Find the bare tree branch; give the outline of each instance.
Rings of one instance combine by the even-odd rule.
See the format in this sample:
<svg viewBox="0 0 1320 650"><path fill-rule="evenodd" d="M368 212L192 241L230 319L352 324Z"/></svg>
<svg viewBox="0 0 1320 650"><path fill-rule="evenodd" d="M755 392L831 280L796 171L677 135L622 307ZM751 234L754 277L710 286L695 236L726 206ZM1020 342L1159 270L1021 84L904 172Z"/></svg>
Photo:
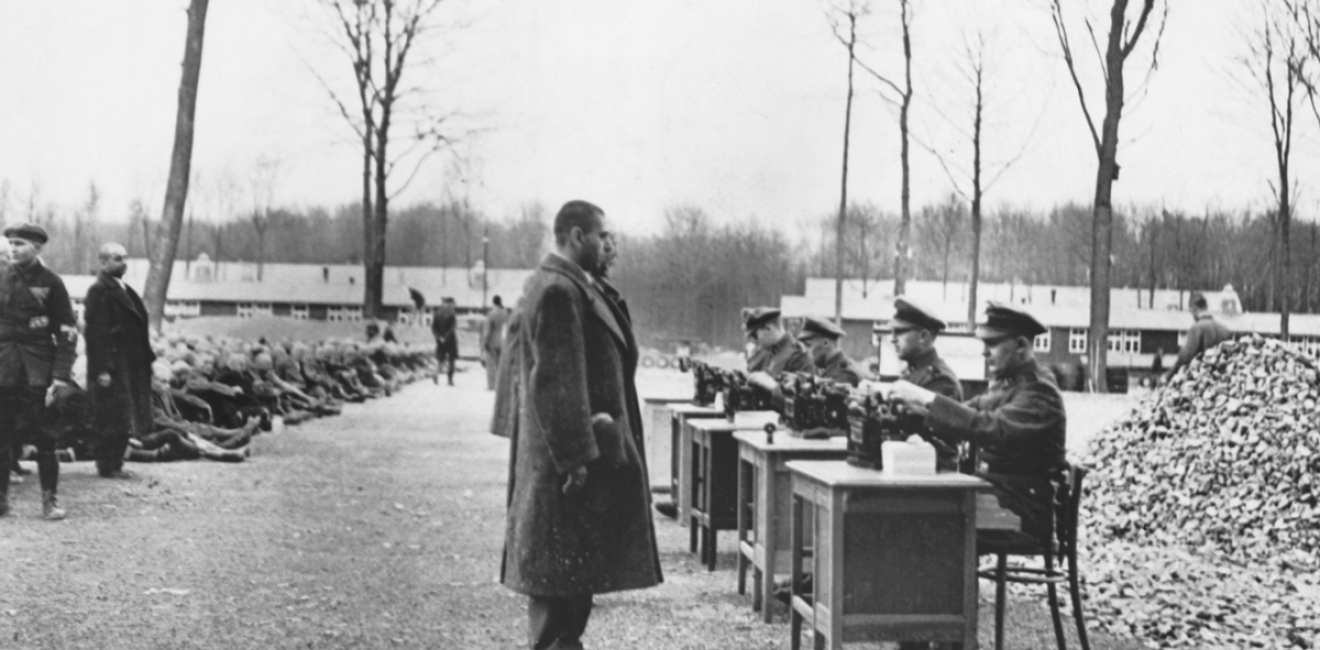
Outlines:
<svg viewBox="0 0 1320 650"><path fill-rule="evenodd" d="M1089 110L1084 90L1076 71L1076 66L1066 28L1064 24L1060 0L1052 0L1052 18L1067 68L1078 95L1081 107L1097 153L1101 152L1101 141L1094 122Z"/></svg>

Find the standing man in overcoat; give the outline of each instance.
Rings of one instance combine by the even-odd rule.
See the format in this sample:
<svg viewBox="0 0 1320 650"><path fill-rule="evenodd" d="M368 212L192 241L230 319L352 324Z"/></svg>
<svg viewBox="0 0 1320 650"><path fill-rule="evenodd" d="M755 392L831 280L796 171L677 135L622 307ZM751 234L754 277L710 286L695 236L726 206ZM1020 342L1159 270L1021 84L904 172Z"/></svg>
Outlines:
<svg viewBox="0 0 1320 650"><path fill-rule="evenodd" d="M40 261L39 254L49 236L40 225L25 223L7 227L2 233L8 240L12 262L0 270L0 467L10 467L14 440L25 439L36 444L44 519L62 520L66 513L58 504L57 494L59 466L55 453L58 433L46 425L46 408L53 400L55 391L72 383L71 371L76 355L77 323L63 280ZM9 512L8 490L10 474L0 471L0 517Z"/></svg>
<svg viewBox="0 0 1320 650"><path fill-rule="evenodd" d="M503 306L501 296L495 295L492 301L493 305L483 320L480 335L480 347L483 353L487 379L488 390L495 390L496 382L505 333L505 325L508 318L508 312Z"/></svg>
<svg viewBox="0 0 1320 650"><path fill-rule="evenodd" d="M141 437L153 432L152 392L152 362L156 359L151 347L147 314L140 296L122 280L126 267L126 249L118 243L106 243L99 251L100 270L97 279L89 288L85 300L87 376L95 409L99 440L96 463L98 473L105 478L130 478L131 474L123 470L124 453L130 437Z"/></svg>
<svg viewBox="0 0 1320 650"><path fill-rule="evenodd" d="M453 386L453 375L458 354L457 337L457 316L453 297L444 297L434 313L431 328L437 347L437 361L447 374L448 385ZM438 373L435 377L435 382L438 383Z"/></svg>
<svg viewBox="0 0 1320 650"><path fill-rule="evenodd" d="M555 248L528 282L517 319L518 418L512 429L508 515L501 578L506 587L529 596L530 649L583 649L581 641L593 604L593 594L652 587L662 580L652 520L639 404L634 381L639 351L627 320L593 277L605 257L610 236L603 210L585 201L571 201L563 206L554 220Z"/></svg>

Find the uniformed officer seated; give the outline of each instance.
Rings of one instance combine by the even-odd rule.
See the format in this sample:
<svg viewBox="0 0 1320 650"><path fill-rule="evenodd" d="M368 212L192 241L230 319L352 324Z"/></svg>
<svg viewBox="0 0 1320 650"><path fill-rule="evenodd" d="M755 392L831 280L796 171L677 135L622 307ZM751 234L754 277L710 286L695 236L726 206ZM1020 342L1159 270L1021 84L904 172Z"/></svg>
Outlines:
<svg viewBox="0 0 1320 650"><path fill-rule="evenodd" d="M963 401L963 391L957 376L940 357L935 345L938 334L947 328L947 323L934 315L916 299L901 296L894 299L895 314L891 322L890 338L897 356L905 365L900 375L901 379L956 401ZM961 453L958 447L933 437L931 441L937 452L937 463L940 470L951 471L956 470Z"/></svg>
<svg viewBox="0 0 1320 650"><path fill-rule="evenodd" d="M838 340L846 334L841 328L827 320L814 317L806 317L797 339L809 349L817 376L831 381L856 387L860 382L863 374L858 365L838 348Z"/></svg>
<svg viewBox="0 0 1320 650"><path fill-rule="evenodd" d="M780 319L781 311L775 308L760 307L744 310L744 328L749 338L755 338L757 347L747 362L748 382L762 387L774 394L776 399L782 399L782 390L777 380L779 375L784 372L815 374L814 364L805 346L784 330Z"/></svg>
<svg viewBox="0 0 1320 650"><path fill-rule="evenodd" d="M902 401L913 411L923 415L931 433L950 442L969 441L980 446L980 460L976 474L992 484L1001 504L1021 518L1021 532L1038 540L1051 529L1051 475L1065 465L1066 419L1064 404L1052 373L1038 364L1033 353L1033 339L1048 330L1030 314L1014 306L992 303L986 309L986 321L975 333L983 342L991 384L986 392L963 403L903 379L886 388L890 398ZM1004 531L986 531L996 538Z"/></svg>

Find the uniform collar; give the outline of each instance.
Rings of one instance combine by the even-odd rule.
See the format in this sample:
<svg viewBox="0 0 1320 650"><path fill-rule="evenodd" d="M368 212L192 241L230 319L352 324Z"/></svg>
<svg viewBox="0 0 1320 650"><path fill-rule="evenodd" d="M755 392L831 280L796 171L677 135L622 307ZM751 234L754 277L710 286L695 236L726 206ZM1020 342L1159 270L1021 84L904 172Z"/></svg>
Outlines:
<svg viewBox="0 0 1320 650"><path fill-rule="evenodd" d="M908 367L913 370L929 365L936 359L938 355L934 347L920 353L913 359L908 362Z"/></svg>
<svg viewBox="0 0 1320 650"><path fill-rule="evenodd" d="M41 259L39 257L34 259L31 263L25 266L12 261L10 267L15 269L25 280L30 280L43 266Z"/></svg>

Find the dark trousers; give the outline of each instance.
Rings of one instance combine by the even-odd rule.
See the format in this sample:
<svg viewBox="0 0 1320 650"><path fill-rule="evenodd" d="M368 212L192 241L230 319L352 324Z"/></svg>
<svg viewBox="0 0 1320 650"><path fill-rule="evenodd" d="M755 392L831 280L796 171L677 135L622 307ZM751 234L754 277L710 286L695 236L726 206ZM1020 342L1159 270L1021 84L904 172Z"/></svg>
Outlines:
<svg viewBox="0 0 1320 650"><path fill-rule="evenodd" d="M437 338L437 359L442 368L446 368L449 383L452 384L456 360L458 353L456 334L455 335L444 339Z"/></svg>
<svg viewBox="0 0 1320 650"><path fill-rule="evenodd" d="M99 473L105 475L121 470L123 465L125 451L128 445L130 424L123 407L123 398L112 389L97 386L92 389L95 393L96 398L99 435L96 448L96 466Z"/></svg>
<svg viewBox="0 0 1320 650"><path fill-rule="evenodd" d="M531 650L582 650L583 646L580 639L586 628L593 605L593 597L590 593L585 595L561 597L547 597L529 596L528 612L529 618L530 646Z"/></svg>
<svg viewBox="0 0 1320 650"><path fill-rule="evenodd" d="M0 473L0 494L7 494L10 476L8 469L14 461L13 451L17 445L26 442L35 444L37 448L37 460L40 482L43 492L54 492L58 484L59 464L55 454L56 440L47 429L45 401L46 387L19 386L15 387L0 387L0 467L7 468Z"/></svg>

